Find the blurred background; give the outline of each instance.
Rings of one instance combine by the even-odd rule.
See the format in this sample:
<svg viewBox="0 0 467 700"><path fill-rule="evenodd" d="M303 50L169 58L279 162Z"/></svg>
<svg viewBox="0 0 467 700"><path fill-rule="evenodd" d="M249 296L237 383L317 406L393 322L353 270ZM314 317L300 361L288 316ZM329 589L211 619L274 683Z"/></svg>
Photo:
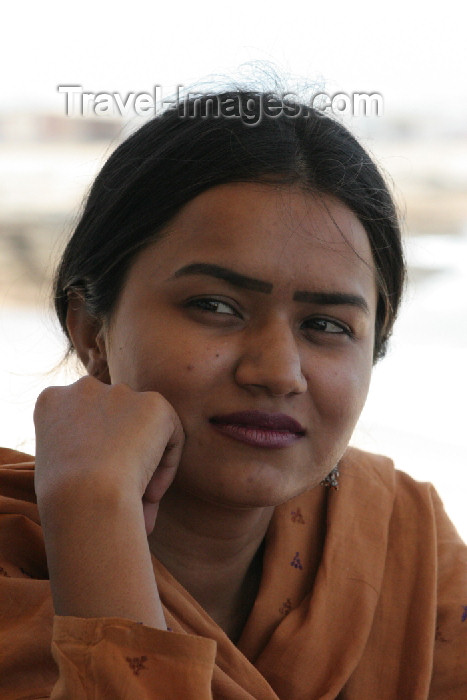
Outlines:
<svg viewBox="0 0 467 700"><path fill-rule="evenodd" d="M34 452L33 408L38 392L48 384L70 382L77 376L77 366L61 362L66 349L50 310L49 293L54 266L78 214L81 202L97 170L120 140L141 122L134 114L65 116L66 95L57 91L58 85L80 85L85 92L152 93L157 84L165 95L175 94L178 84L203 90L234 81L264 88L273 87L277 75L285 88L306 98L316 92L380 93L385 105L381 116L345 116L344 121L372 153L390 181L402 214L410 276L406 299L387 358L376 367L368 402L353 438L353 444L394 457L397 466L420 480L434 482L459 533L467 540L467 48L464 25L453 0L438 4L395 1L376 10L373 1L313 6L298 1L291 10L239 0L229 7L215 2L158 8L137 0L126 6L82 0L72 13L66 4L46 0L37 4L10 3L4 12L0 48L2 78L0 88L0 445Z"/></svg>

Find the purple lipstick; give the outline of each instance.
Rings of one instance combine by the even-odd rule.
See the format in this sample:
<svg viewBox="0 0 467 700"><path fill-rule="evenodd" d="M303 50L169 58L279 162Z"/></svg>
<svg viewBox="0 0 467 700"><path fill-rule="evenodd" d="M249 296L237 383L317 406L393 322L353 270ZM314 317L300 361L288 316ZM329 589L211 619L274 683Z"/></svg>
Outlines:
<svg viewBox="0 0 467 700"><path fill-rule="evenodd" d="M271 448L282 448L293 444L305 435L305 430L298 421L285 414L277 413L267 413L259 411L244 411L211 417L210 424L218 431L234 439L256 447Z"/></svg>

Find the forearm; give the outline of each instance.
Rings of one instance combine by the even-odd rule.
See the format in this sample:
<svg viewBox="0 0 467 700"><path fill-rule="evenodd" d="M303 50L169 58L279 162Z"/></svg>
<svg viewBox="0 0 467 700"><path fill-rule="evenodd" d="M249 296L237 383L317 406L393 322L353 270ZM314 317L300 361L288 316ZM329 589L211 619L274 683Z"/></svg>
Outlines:
<svg viewBox="0 0 467 700"><path fill-rule="evenodd" d="M69 387L49 387L39 396L34 413L37 449L35 487L45 542L54 605L57 615L82 618L115 617L141 622L150 627L166 629L153 571L147 537L154 526L159 502L174 477L180 458L184 436L180 421L172 406L157 392L136 392L124 384L106 385L92 377L85 377Z"/></svg>
<svg viewBox="0 0 467 700"><path fill-rule="evenodd" d="M61 500L60 505L44 504L40 507L55 612L59 615L85 618L98 617L116 617L129 619L159 629L167 629L154 576L145 528L142 508L131 499L123 499L115 495L98 496L89 492L83 495L74 493L72 497Z"/></svg>

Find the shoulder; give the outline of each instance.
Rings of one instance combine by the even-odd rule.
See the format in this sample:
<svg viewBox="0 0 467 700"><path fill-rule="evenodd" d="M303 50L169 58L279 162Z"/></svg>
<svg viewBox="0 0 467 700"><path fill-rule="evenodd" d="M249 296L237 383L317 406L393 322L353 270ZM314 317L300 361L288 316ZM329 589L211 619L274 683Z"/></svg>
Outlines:
<svg viewBox="0 0 467 700"><path fill-rule="evenodd" d="M406 473L397 469L390 458L349 447L339 463L339 490L334 492L331 488L328 499L327 521L333 520L340 523L351 522L361 530L370 528L373 532L377 531L389 547L417 550L422 542L436 550L443 540L462 542L445 512L440 498L431 483L418 481Z"/></svg>
<svg viewBox="0 0 467 700"><path fill-rule="evenodd" d="M399 504L403 504L404 508L422 510L427 508L434 513L439 498L431 483L418 481L403 471L397 469L393 461L389 457L364 451L354 447L349 447L339 463L339 467L343 483L350 497L355 496L354 490L358 489L364 492L371 493L372 498L383 498L392 502L394 510Z"/></svg>
<svg viewBox="0 0 467 700"><path fill-rule="evenodd" d="M445 511L441 500L432 483L418 481L406 473L395 468L393 461L386 457L369 453L350 447L339 464L341 475L342 488L331 498L333 510L344 510L351 511L354 518L367 522L371 514L380 525L384 520L387 524L389 548L393 544L399 551L413 549L413 553L419 549L422 542L429 545L440 565L449 564L449 559L462 559L465 567L464 573L467 579L467 549Z"/></svg>
<svg viewBox="0 0 467 700"><path fill-rule="evenodd" d="M363 518L367 522L371 516L379 522L389 522L400 517L421 512L430 513L434 516L439 509L439 498L434 488L430 483L417 481L406 473L397 469L392 459L386 456L372 453L353 447L348 447L338 464L339 472L339 490L329 489L327 516L335 518L342 513L350 514L353 521ZM302 503L314 500L313 489L296 497L288 505L298 502Z"/></svg>

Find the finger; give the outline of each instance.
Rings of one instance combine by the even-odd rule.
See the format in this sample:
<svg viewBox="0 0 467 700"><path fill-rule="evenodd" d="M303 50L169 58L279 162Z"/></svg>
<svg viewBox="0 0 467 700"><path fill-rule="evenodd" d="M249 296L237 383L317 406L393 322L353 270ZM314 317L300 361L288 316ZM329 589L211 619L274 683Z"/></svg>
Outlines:
<svg viewBox="0 0 467 700"><path fill-rule="evenodd" d="M143 511L145 526L146 536L150 535L153 530L155 526L159 505L158 503L147 502L143 496Z"/></svg>
<svg viewBox="0 0 467 700"><path fill-rule="evenodd" d="M173 415L173 429L167 444L157 467L152 475L144 492L144 497L145 501L153 503L158 503L173 481L180 461L184 443L185 436L180 422L177 415Z"/></svg>

